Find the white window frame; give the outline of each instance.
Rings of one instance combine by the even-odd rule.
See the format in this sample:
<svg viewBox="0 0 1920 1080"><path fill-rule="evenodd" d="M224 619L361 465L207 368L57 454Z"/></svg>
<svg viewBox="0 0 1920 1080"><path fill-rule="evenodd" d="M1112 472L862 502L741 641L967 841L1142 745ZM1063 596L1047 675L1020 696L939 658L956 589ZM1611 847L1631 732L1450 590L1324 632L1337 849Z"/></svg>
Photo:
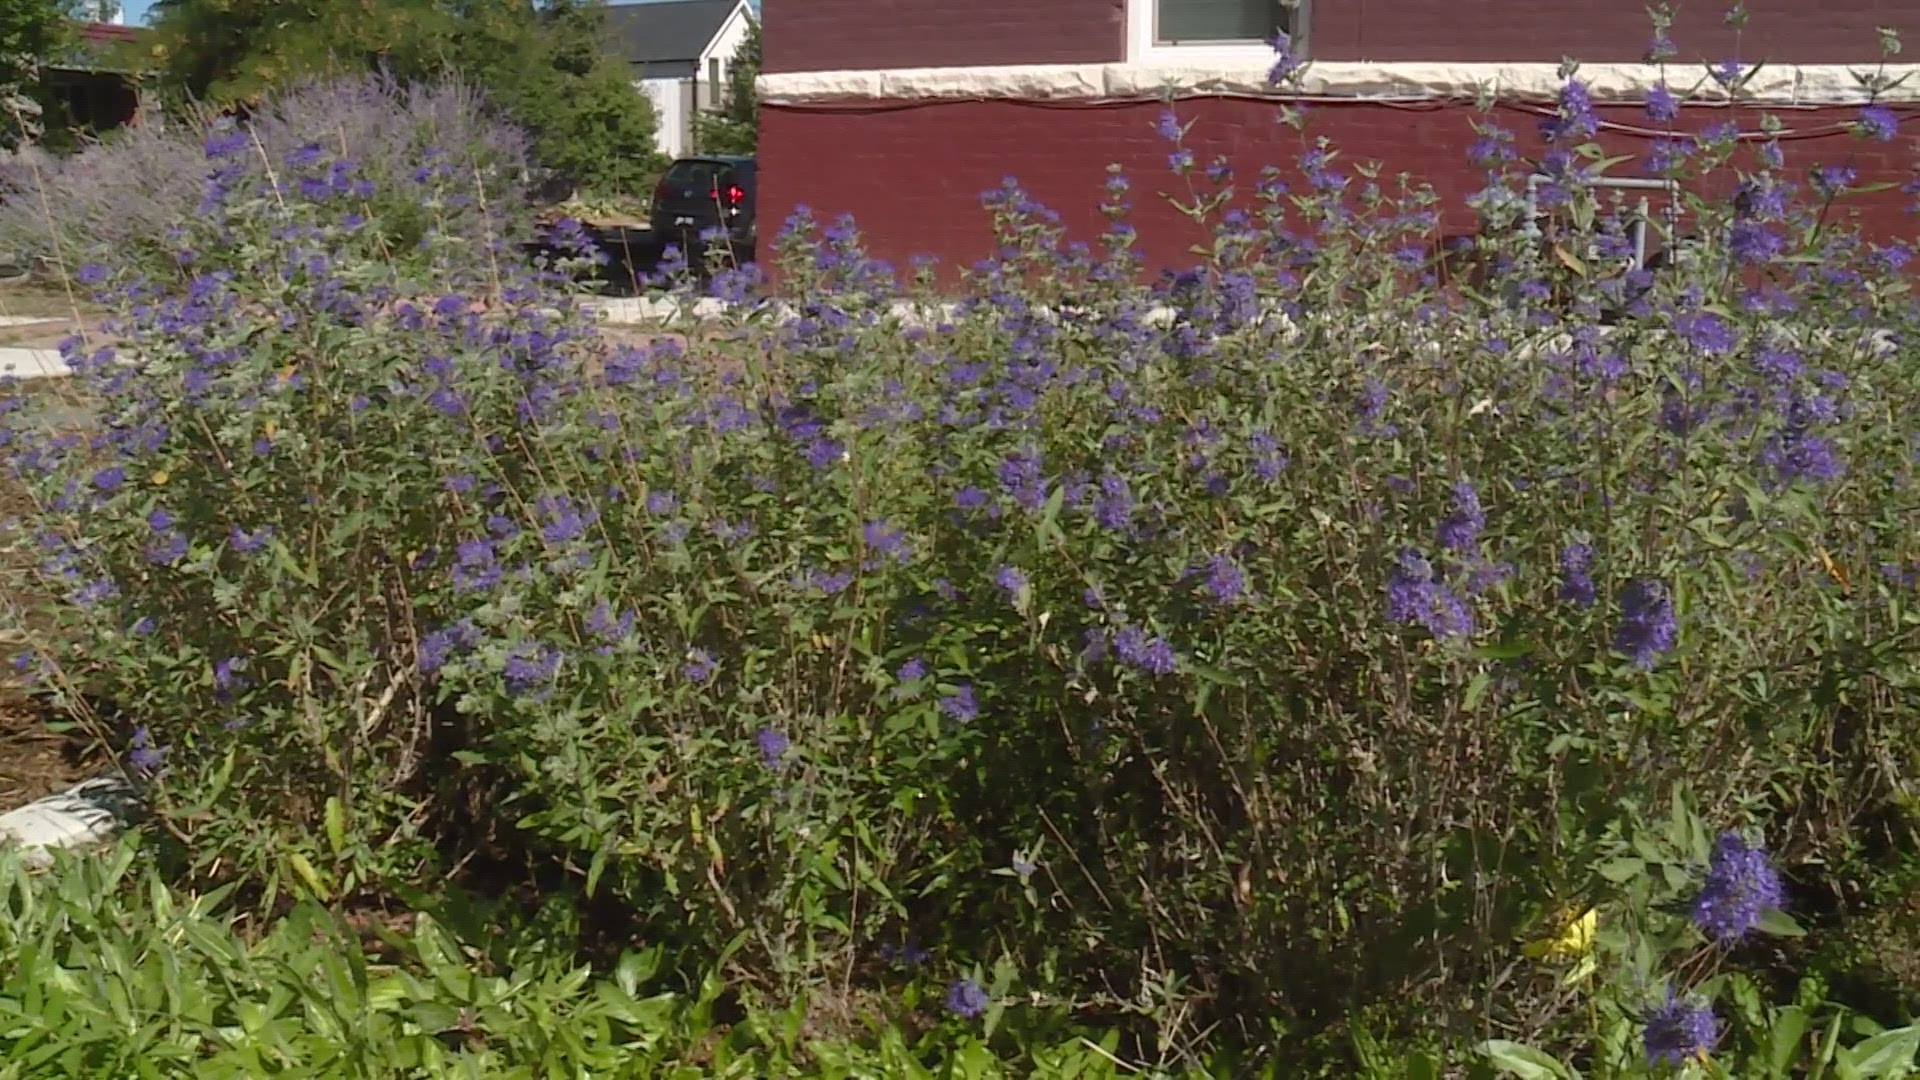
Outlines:
<svg viewBox="0 0 1920 1080"><path fill-rule="evenodd" d="M1164 66L1215 66L1227 68L1270 66L1274 60L1274 54L1266 42L1197 43L1169 44L1157 42L1156 28L1159 0L1126 0L1126 54L1128 63ZM1291 39L1295 55L1304 55L1307 42L1306 30L1310 23L1310 0L1299 0L1294 20L1299 30Z"/></svg>

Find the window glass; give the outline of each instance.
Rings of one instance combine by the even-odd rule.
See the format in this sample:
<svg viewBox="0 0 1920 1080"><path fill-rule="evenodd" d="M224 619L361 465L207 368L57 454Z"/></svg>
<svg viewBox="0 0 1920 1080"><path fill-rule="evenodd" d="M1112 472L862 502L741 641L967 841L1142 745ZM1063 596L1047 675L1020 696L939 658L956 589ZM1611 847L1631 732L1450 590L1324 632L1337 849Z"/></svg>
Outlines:
<svg viewBox="0 0 1920 1080"><path fill-rule="evenodd" d="M1288 24L1287 11L1278 0L1157 0L1156 42L1164 44L1264 41Z"/></svg>
<svg viewBox="0 0 1920 1080"><path fill-rule="evenodd" d="M731 170L725 163L703 160L682 160L674 164L666 174L665 182L673 188L684 190L709 190L718 186L722 181L730 179Z"/></svg>

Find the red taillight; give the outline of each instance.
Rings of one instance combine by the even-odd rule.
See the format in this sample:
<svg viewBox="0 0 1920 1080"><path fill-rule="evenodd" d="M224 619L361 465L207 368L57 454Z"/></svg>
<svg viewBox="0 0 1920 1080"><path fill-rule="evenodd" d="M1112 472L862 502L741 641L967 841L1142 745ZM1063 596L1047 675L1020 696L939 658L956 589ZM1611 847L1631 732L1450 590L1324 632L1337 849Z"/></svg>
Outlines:
<svg viewBox="0 0 1920 1080"><path fill-rule="evenodd" d="M726 188L724 194L726 202L730 205L737 205L744 201L745 195L744 189L734 183Z"/></svg>
<svg viewBox="0 0 1920 1080"><path fill-rule="evenodd" d="M667 178L664 176L657 182L654 194L654 198L655 202L664 202L670 195L670 191Z"/></svg>

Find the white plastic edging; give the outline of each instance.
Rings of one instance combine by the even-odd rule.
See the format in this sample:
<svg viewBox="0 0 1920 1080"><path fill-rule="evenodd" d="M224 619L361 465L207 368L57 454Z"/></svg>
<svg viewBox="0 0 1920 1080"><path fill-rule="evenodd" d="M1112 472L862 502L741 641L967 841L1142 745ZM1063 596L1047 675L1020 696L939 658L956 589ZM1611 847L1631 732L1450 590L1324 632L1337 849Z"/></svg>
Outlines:
<svg viewBox="0 0 1920 1080"><path fill-rule="evenodd" d="M24 864L40 870L52 864L54 850L96 846L115 836L130 823L131 811L139 802L137 793L121 779L97 777L0 815L0 844L18 847Z"/></svg>

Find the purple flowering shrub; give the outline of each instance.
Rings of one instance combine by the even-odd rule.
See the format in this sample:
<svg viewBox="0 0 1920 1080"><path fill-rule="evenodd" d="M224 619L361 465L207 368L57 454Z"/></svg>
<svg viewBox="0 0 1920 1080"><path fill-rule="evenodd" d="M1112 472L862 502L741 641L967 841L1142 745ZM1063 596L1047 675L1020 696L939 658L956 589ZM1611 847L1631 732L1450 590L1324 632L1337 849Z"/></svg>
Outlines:
<svg viewBox="0 0 1920 1080"><path fill-rule="evenodd" d="M984 196L1001 244L954 305L907 317L890 308L900 275L864 256L853 224L797 218L779 241L784 300L643 342L611 338L555 276L487 257L492 240L431 221L417 257L398 258L357 202L410 197L430 140L379 163L294 144L265 172L223 133L206 141L197 206L167 243L195 260L90 267L120 347L75 340L65 350L102 412L90 438L51 434L22 418L4 432L10 468L36 500L16 537L57 628L18 663L86 707L128 718L130 761L202 868L333 894L429 881L488 841L545 850L629 907L648 931L722 947L758 985L796 986L895 940L919 941L948 967L1004 951L1104 1007L1177 982L1216 1020L1407 1002L1447 1018L1496 978L1514 929L1537 909L1596 886L1592 868L1640 812L1685 789L1706 821L1763 821L1794 859L1842 850L1844 823L1881 799L1880 771L1916 750L1901 713L1913 588L1914 312L1886 251L1814 222L1839 192L1809 189L1740 156L1751 183L1784 186L1777 254L1730 243L1744 204L1699 202L1683 257L1658 274L1628 260L1629 213L1588 184L1581 94L1563 99L1542 237L1508 229L1526 190L1515 163L1490 154L1486 278L1461 290L1432 278L1435 196L1410 182L1387 186L1319 143L1236 192L1233 164L1194 162L1177 117L1165 125L1176 189L1213 238L1196 269L1142 284L1123 173L1106 184L1107 231L1078 241L1012 180ZM1780 884L1734 853L1697 902L1715 937L1776 905ZM1549 981L1494 1019L1533 1034L1573 1014ZM1010 998L961 979L948 1004L969 1018ZM711 288L745 297L752 278L722 270Z"/></svg>
<svg viewBox="0 0 1920 1080"><path fill-rule="evenodd" d="M151 276L183 281L202 270L219 269L233 246L202 234L199 249L189 243L187 223L208 210L210 187L250 182L321 159L352 166L354 182L326 174L289 177L289 185L326 193L340 216L368 220L396 258L409 257L429 232L481 248L496 236L511 236L524 218L530 158L526 133L492 113L476 89L455 82L403 85L371 75L296 86L273 97L245 121L197 113L166 124L127 128L100 145L36 168L16 166L0 177L0 249L71 274L88 262L137 267Z"/></svg>

